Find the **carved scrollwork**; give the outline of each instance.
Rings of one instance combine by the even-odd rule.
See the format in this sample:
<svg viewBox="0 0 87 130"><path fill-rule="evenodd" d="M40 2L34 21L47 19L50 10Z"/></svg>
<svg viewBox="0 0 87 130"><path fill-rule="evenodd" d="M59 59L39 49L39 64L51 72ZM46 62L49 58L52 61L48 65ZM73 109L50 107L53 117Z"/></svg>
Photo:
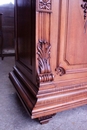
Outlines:
<svg viewBox="0 0 87 130"><path fill-rule="evenodd" d="M51 0L39 0L39 7L40 9L51 10Z"/></svg>
<svg viewBox="0 0 87 130"><path fill-rule="evenodd" d="M64 68L63 67L59 67L55 69L55 70L59 76L62 76L66 73Z"/></svg>
<svg viewBox="0 0 87 130"><path fill-rule="evenodd" d="M39 40L37 47L38 61L38 67L39 81L42 82L52 81L54 78L53 74L51 73L50 62L50 53L51 45L47 42L43 40Z"/></svg>

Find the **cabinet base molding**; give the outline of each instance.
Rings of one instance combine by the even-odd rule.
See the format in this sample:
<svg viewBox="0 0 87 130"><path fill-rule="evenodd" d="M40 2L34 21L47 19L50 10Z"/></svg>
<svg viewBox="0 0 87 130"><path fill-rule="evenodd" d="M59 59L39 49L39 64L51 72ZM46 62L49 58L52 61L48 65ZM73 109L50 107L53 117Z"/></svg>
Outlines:
<svg viewBox="0 0 87 130"><path fill-rule="evenodd" d="M72 108L84 105L85 104L87 104L87 85L83 85L81 88L80 84L78 87L74 88L70 86L65 88L64 90L61 86L61 90L59 86L58 85L57 89L54 89L50 87L55 87L55 85L53 86L49 84L47 86L44 82L44 84L40 84L40 86L36 86L31 83L21 72L17 67L14 67L14 71L9 73L9 77L13 84L21 101L26 109L28 113L32 119L36 119L35 118L39 120L41 124L47 123L52 117L55 113ZM44 90L45 88L45 92Z"/></svg>

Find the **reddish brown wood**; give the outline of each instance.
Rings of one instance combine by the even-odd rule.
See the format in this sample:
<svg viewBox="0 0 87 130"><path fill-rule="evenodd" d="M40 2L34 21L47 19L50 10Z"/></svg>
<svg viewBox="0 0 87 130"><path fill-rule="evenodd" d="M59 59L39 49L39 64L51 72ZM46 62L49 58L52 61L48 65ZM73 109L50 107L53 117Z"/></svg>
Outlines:
<svg viewBox="0 0 87 130"><path fill-rule="evenodd" d="M17 91L18 95L29 114L32 119L38 118L42 124L43 123L47 122L52 115L58 112L72 108L73 108L87 104L87 50L86 52L87 44L87 37L86 26L87 18L84 19L84 14L81 5L84 4L84 1L74 0L73 1L69 0L56 1L48 0L44 1L36 0L29 0L31 1L23 0L15 0L15 34L16 54L16 58L15 67L13 68L13 72L10 72L9 76Z"/></svg>

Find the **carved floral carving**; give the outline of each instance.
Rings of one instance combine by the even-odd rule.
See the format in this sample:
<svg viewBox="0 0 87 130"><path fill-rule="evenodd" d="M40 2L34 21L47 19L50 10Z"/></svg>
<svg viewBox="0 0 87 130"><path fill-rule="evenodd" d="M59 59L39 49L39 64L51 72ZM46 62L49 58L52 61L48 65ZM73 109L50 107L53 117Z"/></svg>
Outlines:
<svg viewBox="0 0 87 130"><path fill-rule="evenodd" d="M86 17L87 9L87 0L83 0L83 2L85 3L81 4L81 6L84 11L84 20L85 20L87 16Z"/></svg>
<svg viewBox="0 0 87 130"><path fill-rule="evenodd" d="M51 10L51 0L39 0L39 9Z"/></svg>
<svg viewBox="0 0 87 130"><path fill-rule="evenodd" d="M43 40L39 40L37 47L38 61L38 67L39 81L42 82L52 81L54 78L53 74L51 72L50 63L49 59L50 61L50 53L51 45L47 42Z"/></svg>
<svg viewBox="0 0 87 130"><path fill-rule="evenodd" d="M84 14L84 21L85 19L84 28L86 34L87 22L87 0L83 0L83 2L85 3L81 4L81 6L84 11L83 10Z"/></svg>

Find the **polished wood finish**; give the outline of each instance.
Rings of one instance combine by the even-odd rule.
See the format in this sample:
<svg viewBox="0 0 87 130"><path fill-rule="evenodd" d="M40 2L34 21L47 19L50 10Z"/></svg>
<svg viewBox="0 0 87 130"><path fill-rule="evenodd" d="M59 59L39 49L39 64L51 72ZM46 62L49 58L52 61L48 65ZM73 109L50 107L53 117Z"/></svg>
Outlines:
<svg viewBox="0 0 87 130"><path fill-rule="evenodd" d="M15 0L15 33L16 55L16 59L15 66L12 73L11 71L9 75L12 82L15 87L20 98L22 102L32 119L36 118L40 120L41 123L44 123L49 120L52 115L58 112L72 108L73 108L87 104L87 56L86 58L87 52L86 50L87 46L87 38L86 25L87 21L86 20L86 16L84 19L84 9L82 8L86 1L78 0L61 0L63 1L58 0L52 1L54 0L29 0L31 1Z"/></svg>

